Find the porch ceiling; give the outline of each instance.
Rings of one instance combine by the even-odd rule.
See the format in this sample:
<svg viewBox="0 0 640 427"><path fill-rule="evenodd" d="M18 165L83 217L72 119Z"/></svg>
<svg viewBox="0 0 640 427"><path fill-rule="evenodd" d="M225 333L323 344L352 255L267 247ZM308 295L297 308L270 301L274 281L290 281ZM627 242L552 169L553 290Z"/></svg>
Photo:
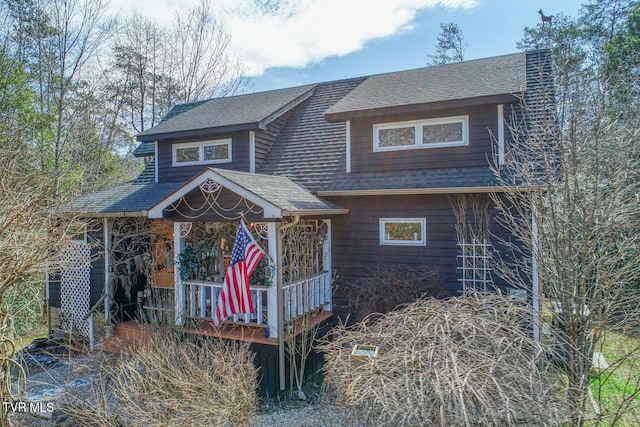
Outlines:
<svg viewBox="0 0 640 427"><path fill-rule="evenodd" d="M169 207L194 190L206 183L212 181L255 204L264 209L264 219L275 219L293 215L306 216L345 214L349 211L332 203L319 198L287 177L242 172L213 168L209 168L192 179L152 207L147 214L151 218L164 218L164 209Z"/></svg>

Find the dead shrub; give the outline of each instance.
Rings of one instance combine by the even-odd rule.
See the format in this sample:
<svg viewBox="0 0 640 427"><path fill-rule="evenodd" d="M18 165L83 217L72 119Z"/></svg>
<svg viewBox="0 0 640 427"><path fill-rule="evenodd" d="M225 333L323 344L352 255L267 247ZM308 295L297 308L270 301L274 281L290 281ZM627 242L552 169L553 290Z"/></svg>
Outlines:
<svg viewBox="0 0 640 427"><path fill-rule="evenodd" d="M69 404L63 409L73 421L82 426L108 426L131 425L158 426L247 426L255 414L257 401L257 373L253 363L254 355L246 343L231 343L204 339L190 340L156 337L141 344L128 354L122 356L116 364L102 367L103 373L99 381L94 382L93 396L69 396Z"/></svg>
<svg viewBox="0 0 640 427"><path fill-rule="evenodd" d="M367 425L439 425L443 426L472 425L558 425L563 408L561 394L550 382L542 366L544 352L530 335L531 314L523 304L499 295L451 298L447 300L423 299L385 315L371 316L353 327L339 326L332 331L332 339L321 346L326 355L324 391L327 397L334 400L338 407L347 410L355 422L363 422ZM355 344L379 346L378 357L362 360L354 359L350 354Z"/></svg>
<svg viewBox="0 0 640 427"><path fill-rule="evenodd" d="M375 313L386 313L395 309L399 306L413 301L426 295L439 297L442 287L436 272L428 269L397 268L386 266L380 266L376 268L363 270L357 279L344 285L348 294L347 300L349 305L346 311L349 315L352 321L360 321L370 314Z"/></svg>

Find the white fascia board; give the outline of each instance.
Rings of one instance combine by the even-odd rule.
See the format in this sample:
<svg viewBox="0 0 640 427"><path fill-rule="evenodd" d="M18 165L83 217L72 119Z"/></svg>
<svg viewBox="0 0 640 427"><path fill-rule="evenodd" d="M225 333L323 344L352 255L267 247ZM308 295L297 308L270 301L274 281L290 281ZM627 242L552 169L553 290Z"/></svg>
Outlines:
<svg viewBox="0 0 640 427"><path fill-rule="evenodd" d="M264 212L263 218L282 218L282 213L281 209L269 202L261 198L242 187L227 179L209 168L188 182L154 206L148 212L148 217L154 219L159 219L163 218L163 210L168 207L193 190L209 178L231 191L263 208Z"/></svg>

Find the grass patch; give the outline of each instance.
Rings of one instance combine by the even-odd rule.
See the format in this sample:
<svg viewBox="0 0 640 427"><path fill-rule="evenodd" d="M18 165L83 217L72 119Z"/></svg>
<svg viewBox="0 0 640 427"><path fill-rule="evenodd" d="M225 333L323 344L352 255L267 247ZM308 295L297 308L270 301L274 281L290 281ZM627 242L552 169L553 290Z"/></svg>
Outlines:
<svg viewBox="0 0 640 427"><path fill-rule="evenodd" d="M592 392L600 407L603 416L602 425L631 426L640 425L640 341L637 337L622 333L610 332L606 335L598 351L603 354L609 365L608 369L594 372L592 376Z"/></svg>

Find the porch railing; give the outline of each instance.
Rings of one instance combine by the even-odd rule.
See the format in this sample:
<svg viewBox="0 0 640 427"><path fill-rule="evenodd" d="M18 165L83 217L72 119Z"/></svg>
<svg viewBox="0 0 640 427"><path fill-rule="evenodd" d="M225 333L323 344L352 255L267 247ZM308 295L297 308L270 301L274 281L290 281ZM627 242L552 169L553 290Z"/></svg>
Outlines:
<svg viewBox="0 0 640 427"><path fill-rule="evenodd" d="M193 318L200 318L213 319L218 298L223 286L223 282L189 281L183 283L185 288L186 304L186 315ZM251 287L251 294L254 306L254 314L235 314L232 318L233 322L240 322L257 325L267 325L268 287Z"/></svg>
<svg viewBox="0 0 640 427"><path fill-rule="evenodd" d="M290 283L283 286L283 294L284 320L285 324L291 322L307 313L312 312L331 303L331 280L330 273L324 272L317 275ZM222 282L194 281L183 282L186 306L184 312L187 317L212 319L220 292L223 286ZM254 308L254 314L237 314L232 317L231 321L259 326L272 326L277 324L277 313L269 311L269 307L277 307L277 304L272 304L270 300L272 294L269 287L250 287Z"/></svg>
<svg viewBox="0 0 640 427"><path fill-rule="evenodd" d="M283 286L284 318L285 323L292 321L302 316L307 313L312 312L331 303L331 279L329 271L305 279L299 280Z"/></svg>

